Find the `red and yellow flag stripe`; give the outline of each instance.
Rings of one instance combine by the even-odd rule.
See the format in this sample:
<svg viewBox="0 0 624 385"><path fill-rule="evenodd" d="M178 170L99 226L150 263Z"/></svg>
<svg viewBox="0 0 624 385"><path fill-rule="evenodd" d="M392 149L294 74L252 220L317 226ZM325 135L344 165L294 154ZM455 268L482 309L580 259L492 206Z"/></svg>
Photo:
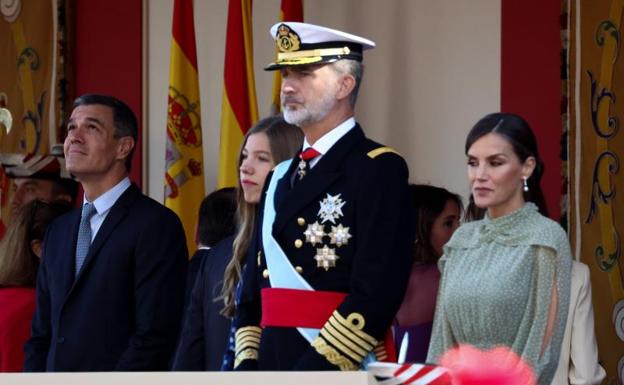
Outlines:
<svg viewBox="0 0 624 385"><path fill-rule="evenodd" d="M221 130L219 161L218 187L238 186L238 156L243 137L247 131L258 119L253 60L252 19L252 0L229 0L224 70L224 83L222 103Z"/></svg>
<svg viewBox="0 0 624 385"><path fill-rule="evenodd" d="M184 227L189 253L195 250L195 228L199 206L205 194L204 185L203 159L199 86L192 0L175 0L174 7L171 48L166 139L165 174L165 205L173 210L180 218Z"/></svg>

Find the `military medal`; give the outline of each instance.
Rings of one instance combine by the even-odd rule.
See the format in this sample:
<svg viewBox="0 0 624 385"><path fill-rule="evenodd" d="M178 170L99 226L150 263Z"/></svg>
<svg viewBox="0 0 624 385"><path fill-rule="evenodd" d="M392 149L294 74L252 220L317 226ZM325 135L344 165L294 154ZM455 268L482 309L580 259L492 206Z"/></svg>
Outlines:
<svg viewBox="0 0 624 385"><path fill-rule="evenodd" d="M313 246L318 243L322 243L322 238L326 235L324 231L324 226L317 222L308 225L307 229L303 233L306 238L306 242L308 242Z"/></svg>
<svg viewBox="0 0 624 385"><path fill-rule="evenodd" d="M300 180L305 176L306 172L306 167L307 165L305 160L301 159L298 165L298 170L297 172Z"/></svg>
<svg viewBox="0 0 624 385"><path fill-rule="evenodd" d="M326 245L324 245L323 248L317 249L317 253L314 258L317 262L317 267L322 267L327 271L331 267L335 267L336 261L339 257L335 253L334 249L330 248Z"/></svg>
<svg viewBox="0 0 624 385"><path fill-rule="evenodd" d="M337 226L331 226L332 230L328 235L330 236L331 240L331 244L335 244L338 247L348 244L348 240L352 237L349 231L349 227L343 227L341 223Z"/></svg>
<svg viewBox="0 0 624 385"><path fill-rule="evenodd" d="M335 225L335 220L342 216L343 216L342 209L346 202L341 199L339 194L332 196L328 193L326 198L323 199L320 203L320 209L318 215L321 219L321 223L329 221Z"/></svg>
<svg viewBox="0 0 624 385"><path fill-rule="evenodd" d="M298 170L297 172L299 176L300 181L306 174L306 170L308 166L307 161L308 161L322 154L312 147L310 147L303 151L299 155L300 161L298 164Z"/></svg>

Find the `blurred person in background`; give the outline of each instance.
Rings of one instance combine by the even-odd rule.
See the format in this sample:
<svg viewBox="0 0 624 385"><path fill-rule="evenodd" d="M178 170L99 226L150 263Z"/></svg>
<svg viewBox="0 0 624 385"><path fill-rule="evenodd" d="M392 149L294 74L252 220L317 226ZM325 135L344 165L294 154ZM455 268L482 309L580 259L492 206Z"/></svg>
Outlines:
<svg viewBox="0 0 624 385"><path fill-rule="evenodd" d="M204 257L209 253L209 250L222 240L233 235L236 230L236 225L235 216L237 204L236 199L236 188L232 187L226 187L214 191L206 196L202 201L199 208L197 223L195 234L195 242L197 246L197 250L189 261L189 267L187 277L185 300L185 310L187 306L189 298Z"/></svg>
<svg viewBox="0 0 624 385"><path fill-rule="evenodd" d="M431 332L440 277L440 272L436 264L443 253L443 248L459 225L461 214L463 208L460 196L440 187L421 184L411 184L409 188L414 207L416 222L416 237L414 245L414 261L404 299L394 321L393 327L396 347L402 348L405 362L424 362L426 358Z"/></svg>
<svg viewBox="0 0 624 385"><path fill-rule="evenodd" d="M0 243L0 372L18 372L22 371L24 353L22 348L30 335L31 321L35 308L35 286L37 271L42 250L44 236L48 225L58 216L67 212L72 209L72 205L66 201L58 201L46 202L35 199L22 206L15 212L15 216L7 229L6 237Z"/></svg>

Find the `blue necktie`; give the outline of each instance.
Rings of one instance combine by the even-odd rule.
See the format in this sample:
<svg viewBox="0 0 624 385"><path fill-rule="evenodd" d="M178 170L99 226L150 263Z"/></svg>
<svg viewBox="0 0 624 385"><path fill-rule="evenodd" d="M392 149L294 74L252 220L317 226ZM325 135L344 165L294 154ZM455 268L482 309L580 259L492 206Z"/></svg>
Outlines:
<svg viewBox="0 0 624 385"><path fill-rule="evenodd" d="M96 212L95 206L91 203L87 203L83 205L76 247L75 268L75 276L78 275L86 257L90 247L92 235L91 230L90 219Z"/></svg>

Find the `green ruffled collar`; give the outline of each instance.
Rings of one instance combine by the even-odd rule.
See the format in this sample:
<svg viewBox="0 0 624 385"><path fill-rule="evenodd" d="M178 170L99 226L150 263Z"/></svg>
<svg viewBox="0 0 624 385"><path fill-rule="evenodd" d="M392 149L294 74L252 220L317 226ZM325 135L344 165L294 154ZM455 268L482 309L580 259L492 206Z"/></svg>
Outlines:
<svg viewBox="0 0 624 385"><path fill-rule="evenodd" d="M484 219L477 221L466 223L459 228L447 245L447 247L454 248L469 248L476 247L484 243L494 242L507 245L536 244L551 246L553 242L543 239L542 235L545 223L548 219L539 214L537 206L531 202L526 202L524 206L507 215L493 219L486 215Z"/></svg>

